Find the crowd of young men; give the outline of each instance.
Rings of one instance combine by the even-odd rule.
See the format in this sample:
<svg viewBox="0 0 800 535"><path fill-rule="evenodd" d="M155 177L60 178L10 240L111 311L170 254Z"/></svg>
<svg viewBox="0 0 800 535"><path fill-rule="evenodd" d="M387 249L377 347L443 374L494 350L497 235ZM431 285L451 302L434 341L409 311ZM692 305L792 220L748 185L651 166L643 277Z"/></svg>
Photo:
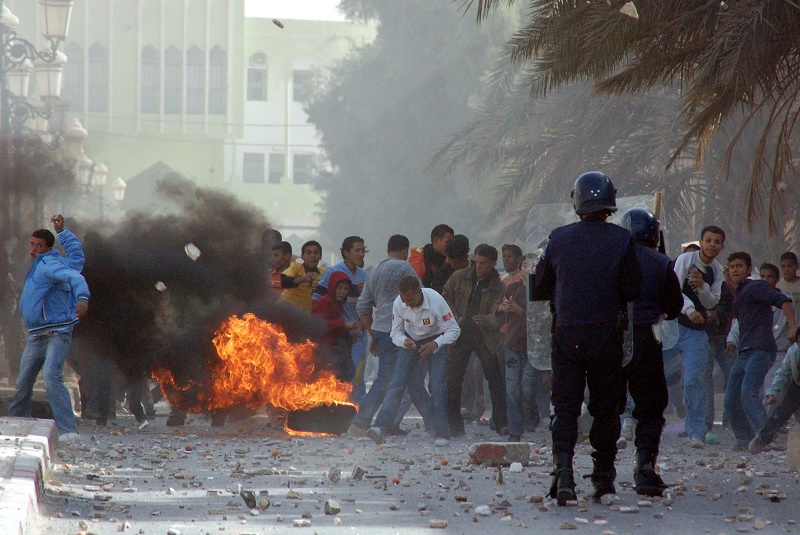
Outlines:
<svg viewBox="0 0 800 535"><path fill-rule="evenodd" d="M635 486L640 495L660 495L667 487L655 469L669 396L664 367L680 356L683 381L682 399L671 401L686 407L685 434L688 447L704 448L714 424L713 393L709 386L714 359L724 355L726 388L725 411L739 450L761 451L774 437L776 422L785 423L787 411L800 402L800 396L790 395L767 416L760 394L779 354L797 359L795 340L800 296L796 257L791 252L781 256L781 267L763 264L759 280L751 279L752 261L746 252L731 253L725 266L717 259L724 247L725 232L713 225L702 229L699 243L673 260L657 250L661 236L658 220L643 208L626 211L619 226L606 221L616 210L616 191L608 176L593 171L578 178L572 195L579 222L555 229L527 289L526 262L518 246L503 245L504 278L497 272L498 250L487 244L478 245L470 261L468 239L442 224L433 229L430 244L409 251L408 240L398 234L389 240L387 255L367 276L362 287L352 292L363 329L350 333L354 340L369 330L373 339L372 351L379 356L378 375L361 403L349 433L369 437L379 444L392 435L406 433L398 424L413 401L431 437L440 445L465 434L463 385L482 392L482 378L487 379L492 405L490 424L497 433L518 442L538 411L532 392L545 386L536 380L527 349L527 299L552 301L552 432L555 469L551 494L560 504L576 498L572 462L585 390L589 393L585 404L594 421L588 438L594 449L592 479L595 500L614 493L615 461L623 412L636 448ZM777 385L800 384L800 375L787 365L775 375ZM675 339L663 347L661 339L666 320L677 322ZM480 363L481 377L476 387L468 372L471 357ZM354 242L364 249L359 237L348 237L341 248L345 263ZM347 275L356 275L355 263L348 268ZM285 289L299 281L284 280ZM632 343L625 349L626 332ZM775 403L775 393L766 402Z"/></svg>
<svg viewBox="0 0 800 535"><path fill-rule="evenodd" d="M698 449L713 441L714 416L712 374L714 361L720 364L726 383L723 423L732 427L736 450L763 451L800 404L797 325L800 318L800 285L797 256L789 251L780 257L780 267L766 262L754 278L751 256L743 250L730 254L724 266L718 259L725 245L725 231L714 225L701 230L699 242L672 260L656 248L663 243L658 220L644 208L623 213L619 226L606 221L616 210L616 190L608 176L591 171L578 177L571 195L578 222L554 229L529 281L527 261L518 245L502 246L503 277L496 268L499 250L488 244L477 245L471 261L469 240L442 223L431 231L431 243L413 250L405 235L390 236L384 259L365 271L366 244L358 235L345 238L340 248L343 261L329 268L321 267L322 247L316 240L304 243L298 259L276 231L264 233L265 247L273 253L269 284L278 300L301 308L327 321L324 338L338 379L354 383L353 398L359 407L348 433L382 443L390 436L408 433L399 424L413 402L431 439L440 447L465 434L464 417L482 417L483 378L487 381L492 405L490 424L496 433L514 442L539 421L536 393L550 388L534 368L528 349L528 301L549 301L552 312L552 431L554 472L550 495L561 505L576 499L573 460L583 402L594 420L589 434L594 464L591 477L596 501L615 492L615 459L622 429L635 433L636 463L634 478L638 494L659 496L667 487L655 470L667 403L685 406L685 434L688 445ZM88 289L80 274L83 258L79 240L63 227L63 216L53 216L54 227L67 253L66 259L53 250L54 236L47 230L34 231L29 247L33 264L19 305L30 331L10 415L28 416L35 374L44 366L46 387L62 438L74 438L77 429L61 374L72 328L87 309ZM665 370L681 355L683 392L670 398ZM368 391L363 382L367 351L378 357L378 373ZM674 338L662 342L669 321L677 321Z"/></svg>

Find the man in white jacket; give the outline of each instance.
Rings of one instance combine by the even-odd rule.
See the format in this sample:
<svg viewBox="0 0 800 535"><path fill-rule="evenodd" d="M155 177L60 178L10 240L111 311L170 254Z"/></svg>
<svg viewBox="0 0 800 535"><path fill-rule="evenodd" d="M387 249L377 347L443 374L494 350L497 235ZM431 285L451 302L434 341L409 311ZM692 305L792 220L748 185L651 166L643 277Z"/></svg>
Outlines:
<svg viewBox="0 0 800 535"><path fill-rule="evenodd" d="M723 268L716 258L724 247L725 235L723 230L715 226L708 226L701 231L700 250L683 253L676 259L674 269L678 279L681 283L684 296L684 305L679 320L679 338L673 347L663 352L665 366L680 352L683 362L684 396L686 407L685 430L693 448L703 448L707 429L705 421L706 393L706 373L709 345L706 327L707 312L716 306L720 299L721 287L724 282Z"/></svg>
<svg viewBox="0 0 800 535"><path fill-rule="evenodd" d="M381 409L376 419L375 426L369 429L367 436L380 445L396 415L402 396L408 385L412 372L420 358L427 359L429 372L430 410L418 406L421 413L430 413L436 446L446 446L449 442L450 434L447 416L447 394L446 379L447 357L446 346L455 342L460 335L461 331L446 300L432 288L422 288L419 279L415 276L406 276L399 280L399 295L393 302L391 339L394 344L400 348L392 378Z"/></svg>

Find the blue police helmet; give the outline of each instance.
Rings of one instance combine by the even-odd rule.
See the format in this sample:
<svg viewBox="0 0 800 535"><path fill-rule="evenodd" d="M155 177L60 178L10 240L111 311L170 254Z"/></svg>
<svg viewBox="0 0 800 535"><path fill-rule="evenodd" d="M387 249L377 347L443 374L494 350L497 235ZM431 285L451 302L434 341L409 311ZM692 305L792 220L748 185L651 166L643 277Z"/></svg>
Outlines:
<svg viewBox="0 0 800 535"><path fill-rule="evenodd" d="M602 173L594 171L590 171L579 176L574 185L571 195L576 214L580 215L584 215L605 210L612 212L617 212L616 201L616 189L608 176Z"/></svg>
<svg viewBox="0 0 800 535"><path fill-rule="evenodd" d="M628 229L631 233L635 241L644 243L654 247L658 245L660 233L660 226L659 222L651 212L642 208L634 208L627 211L622 215L620 225Z"/></svg>

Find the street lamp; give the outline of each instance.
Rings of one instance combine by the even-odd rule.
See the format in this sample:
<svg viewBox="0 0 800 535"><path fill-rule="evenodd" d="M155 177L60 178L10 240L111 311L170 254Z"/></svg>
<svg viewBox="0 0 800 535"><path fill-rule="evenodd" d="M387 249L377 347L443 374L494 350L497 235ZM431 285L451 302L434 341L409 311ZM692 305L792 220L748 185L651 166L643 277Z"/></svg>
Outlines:
<svg viewBox="0 0 800 535"><path fill-rule="evenodd" d="M114 197L117 202L121 204L124 199L125 193L127 186L126 182L119 176L114 182L112 186L114 193Z"/></svg>
<svg viewBox="0 0 800 535"><path fill-rule="evenodd" d="M0 194L3 198L3 232L18 237L20 233L20 223L22 208L20 189L14 182L18 179L10 167L10 157L9 136L13 133L22 134L29 119L38 118L49 119L60 92L61 80L66 57L57 50L60 44L67 36L74 0L39 0L42 33L49 43L49 47L39 51L32 42L17 36L16 29L20 20L0 1L0 145ZM39 99L43 107L28 101L28 89L31 65L35 71Z"/></svg>
<svg viewBox="0 0 800 535"><path fill-rule="evenodd" d="M88 136L88 132L83 126L77 118L74 118L69 128L65 129L63 136L65 143L65 153L68 159L76 162L81 157L83 142Z"/></svg>

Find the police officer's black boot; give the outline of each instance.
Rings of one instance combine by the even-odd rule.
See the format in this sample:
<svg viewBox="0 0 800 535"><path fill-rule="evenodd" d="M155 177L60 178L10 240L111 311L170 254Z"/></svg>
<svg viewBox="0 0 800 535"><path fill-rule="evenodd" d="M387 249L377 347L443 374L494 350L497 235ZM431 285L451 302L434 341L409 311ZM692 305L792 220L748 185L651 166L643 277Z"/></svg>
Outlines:
<svg viewBox="0 0 800 535"><path fill-rule="evenodd" d="M634 474L634 481L637 494L651 497L662 496L663 491L669 488L655 471L655 460L656 456L654 452L643 450L637 450L637 462Z"/></svg>
<svg viewBox="0 0 800 535"><path fill-rule="evenodd" d="M594 468L591 476L583 476L590 478L594 487L593 500L599 503L603 495L612 494L616 494L614 483L616 476L616 471L614 465L615 454L601 454L595 451L592 454Z"/></svg>
<svg viewBox="0 0 800 535"><path fill-rule="evenodd" d="M556 499L559 506L565 506L567 501L576 500L575 485L573 470L573 454L568 452L556 452L554 455L555 468L551 474L553 477L549 494L552 499Z"/></svg>

